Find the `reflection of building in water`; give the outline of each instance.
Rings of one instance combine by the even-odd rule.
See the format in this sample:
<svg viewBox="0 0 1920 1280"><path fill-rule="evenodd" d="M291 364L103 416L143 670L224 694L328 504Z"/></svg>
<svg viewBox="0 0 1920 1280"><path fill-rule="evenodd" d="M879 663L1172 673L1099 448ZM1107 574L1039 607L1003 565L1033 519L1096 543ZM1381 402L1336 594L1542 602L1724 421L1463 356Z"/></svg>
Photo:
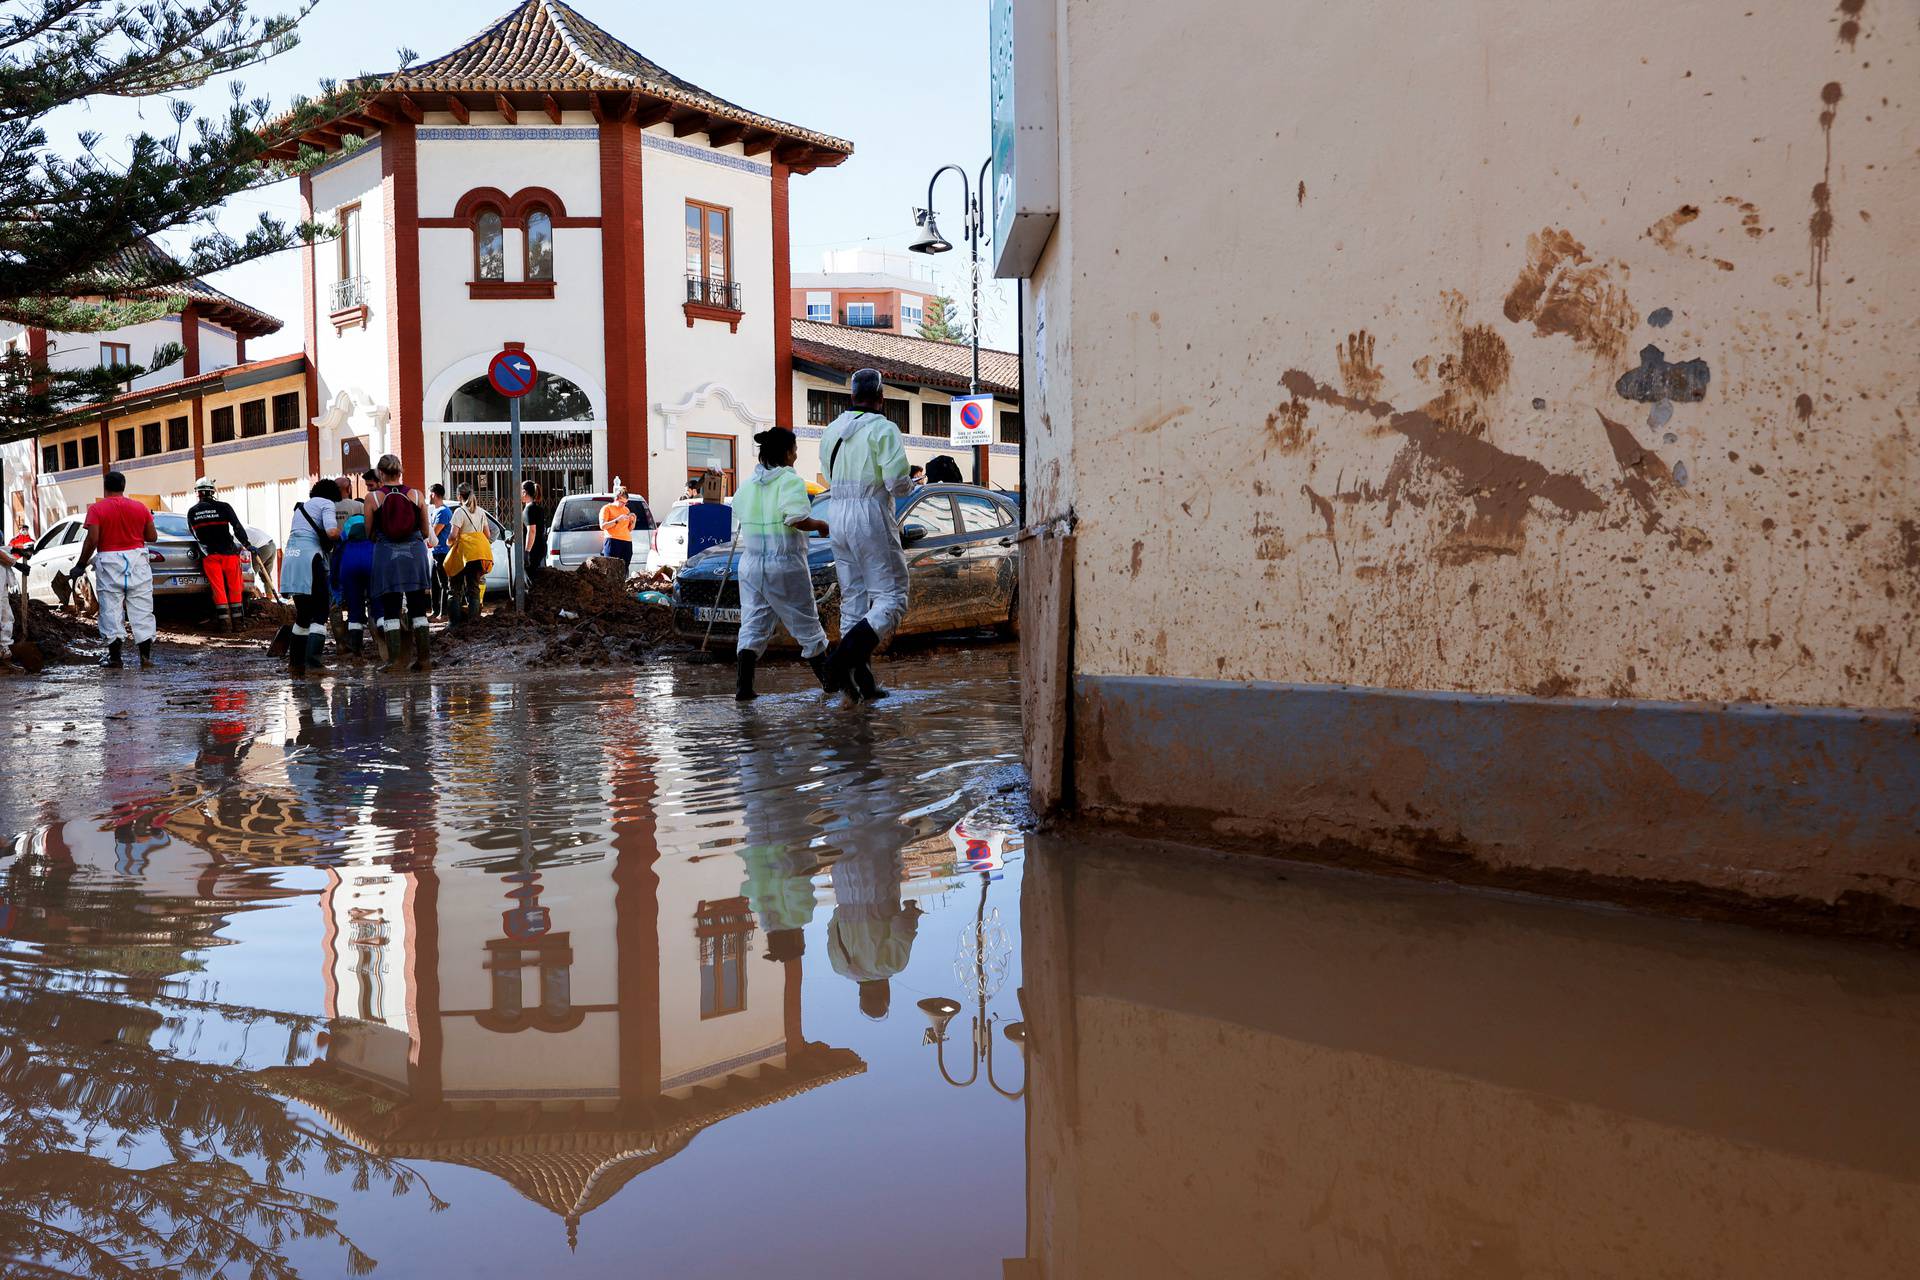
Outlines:
<svg viewBox="0 0 1920 1280"><path fill-rule="evenodd" d="M1920 1240L1920 1115L1911 1091L1920 1049L1920 983L1908 954L1306 872L1179 861L1036 838L1024 880L1025 1006L1032 1025L1028 1139L1029 1259L1046 1278L1340 1276L1911 1277Z"/></svg>
<svg viewBox="0 0 1920 1280"><path fill-rule="evenodd" d="M865 1069L854 1053L807 1041L800 1026L800 959L778 961L755 949L755 917L740 891L740 862L730 854L698 861L659 858L644 805L616 806L612 856L495 874L349 865L335 870L322 904L327 918L326 995L331 1037L322 1062L274 1073L275 1087L312 1104L355 1143L382 1157L456 1162L491 1172L565 1219L570 1230L635 1176L671 1157L707 1126Z"/></svg>

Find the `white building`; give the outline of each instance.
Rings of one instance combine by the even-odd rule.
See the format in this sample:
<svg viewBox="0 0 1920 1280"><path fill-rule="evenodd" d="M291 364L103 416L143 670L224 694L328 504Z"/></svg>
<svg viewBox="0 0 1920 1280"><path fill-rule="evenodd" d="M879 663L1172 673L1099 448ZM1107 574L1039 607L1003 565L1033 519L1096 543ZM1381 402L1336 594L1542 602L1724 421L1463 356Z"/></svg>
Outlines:
<svg viewBox="0 0 1920 1280"><path fill-rule="evenodd" d="M794 297L792 314L797 318L856 327L890 329L911 337L920 337L929 302L939 294L924 259L903 251L858 248L825 252L822 271L797 273L792 278Z"/></svg>
<svg viewBox="0 0 1920 1280"><path fill-rule="evenodd" d="M730 471L750 459L752 433L793 417L788 352L787 179L848 158L851 143L747 111L677 78L557 0L529 0L455 51L387 77L352 114L311 130L299 142L340 153L301 182L314 218L341 224L341 238L306 253L306 351L315 370L312 468L334 470L331 459L398 452L412 481L472 482L492 504L506 489L506 404L484 380L489 359L505 346L522 346L543 374L524 402L527 472L549 496L604 488L617 476L660 506L678 496L689 474L713 465Z"/></svg>

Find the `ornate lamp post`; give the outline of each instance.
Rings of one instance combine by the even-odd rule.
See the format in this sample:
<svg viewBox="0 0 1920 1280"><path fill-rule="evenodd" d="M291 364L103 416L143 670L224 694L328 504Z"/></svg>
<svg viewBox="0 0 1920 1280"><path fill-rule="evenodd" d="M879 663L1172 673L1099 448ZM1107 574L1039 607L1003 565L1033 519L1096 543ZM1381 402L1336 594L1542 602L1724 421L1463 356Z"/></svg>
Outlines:
<svg viewBox="0 0 1920 1280"><path fill-rule="evenodd" d="M943 173L951 171L958 175L963 187L964 235L969 244L971 263L971 339L972 357L969 394L978 394L980 359L980 294L979 247L985 233L984 210L984 191L991 158L982 163L976 184L969 185L967 172L958 165L948 164L938 168L930 179L926 207L914 209L916 232L908 247L910 251L931 255L950 251L954 245L939 232L934 215L934 188ZM989 446L982 445L975 448L974 484L986 485Z"/></svg>

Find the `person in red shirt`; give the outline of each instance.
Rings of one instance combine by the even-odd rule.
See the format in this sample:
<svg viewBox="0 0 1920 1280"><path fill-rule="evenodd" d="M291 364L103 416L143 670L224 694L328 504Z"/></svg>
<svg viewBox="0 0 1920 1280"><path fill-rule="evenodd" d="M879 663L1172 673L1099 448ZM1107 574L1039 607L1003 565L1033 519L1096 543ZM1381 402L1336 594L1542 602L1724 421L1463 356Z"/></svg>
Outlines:
<svg viewBox="0 0 1920 1280"><path fill-rule="evenodd" d="M152 645L156 632L151 571L146 545L158 538L150 508L125 496L126 479L122 473L109 470L104 479L105 495L89 507L85 520L86 537L79 557L68 576L71 581L93 563L99 632L109 645L100 662L101 667L121 667L123 639L130 629L143 667L152 666Z"/></svg>

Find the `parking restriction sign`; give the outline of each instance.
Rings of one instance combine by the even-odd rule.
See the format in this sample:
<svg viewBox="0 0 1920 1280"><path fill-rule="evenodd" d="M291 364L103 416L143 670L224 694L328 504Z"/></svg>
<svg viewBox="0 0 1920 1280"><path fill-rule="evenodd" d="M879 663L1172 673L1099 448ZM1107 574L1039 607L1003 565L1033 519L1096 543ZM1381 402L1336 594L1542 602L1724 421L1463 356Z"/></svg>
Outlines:
<svg viewBox="0 0 1920 1280"><path fill-rule="evenodd" d="M993 398L990 394L954 398L952 402L954 418L951 437L953 444L975 447L992 444Z"/></svg>

